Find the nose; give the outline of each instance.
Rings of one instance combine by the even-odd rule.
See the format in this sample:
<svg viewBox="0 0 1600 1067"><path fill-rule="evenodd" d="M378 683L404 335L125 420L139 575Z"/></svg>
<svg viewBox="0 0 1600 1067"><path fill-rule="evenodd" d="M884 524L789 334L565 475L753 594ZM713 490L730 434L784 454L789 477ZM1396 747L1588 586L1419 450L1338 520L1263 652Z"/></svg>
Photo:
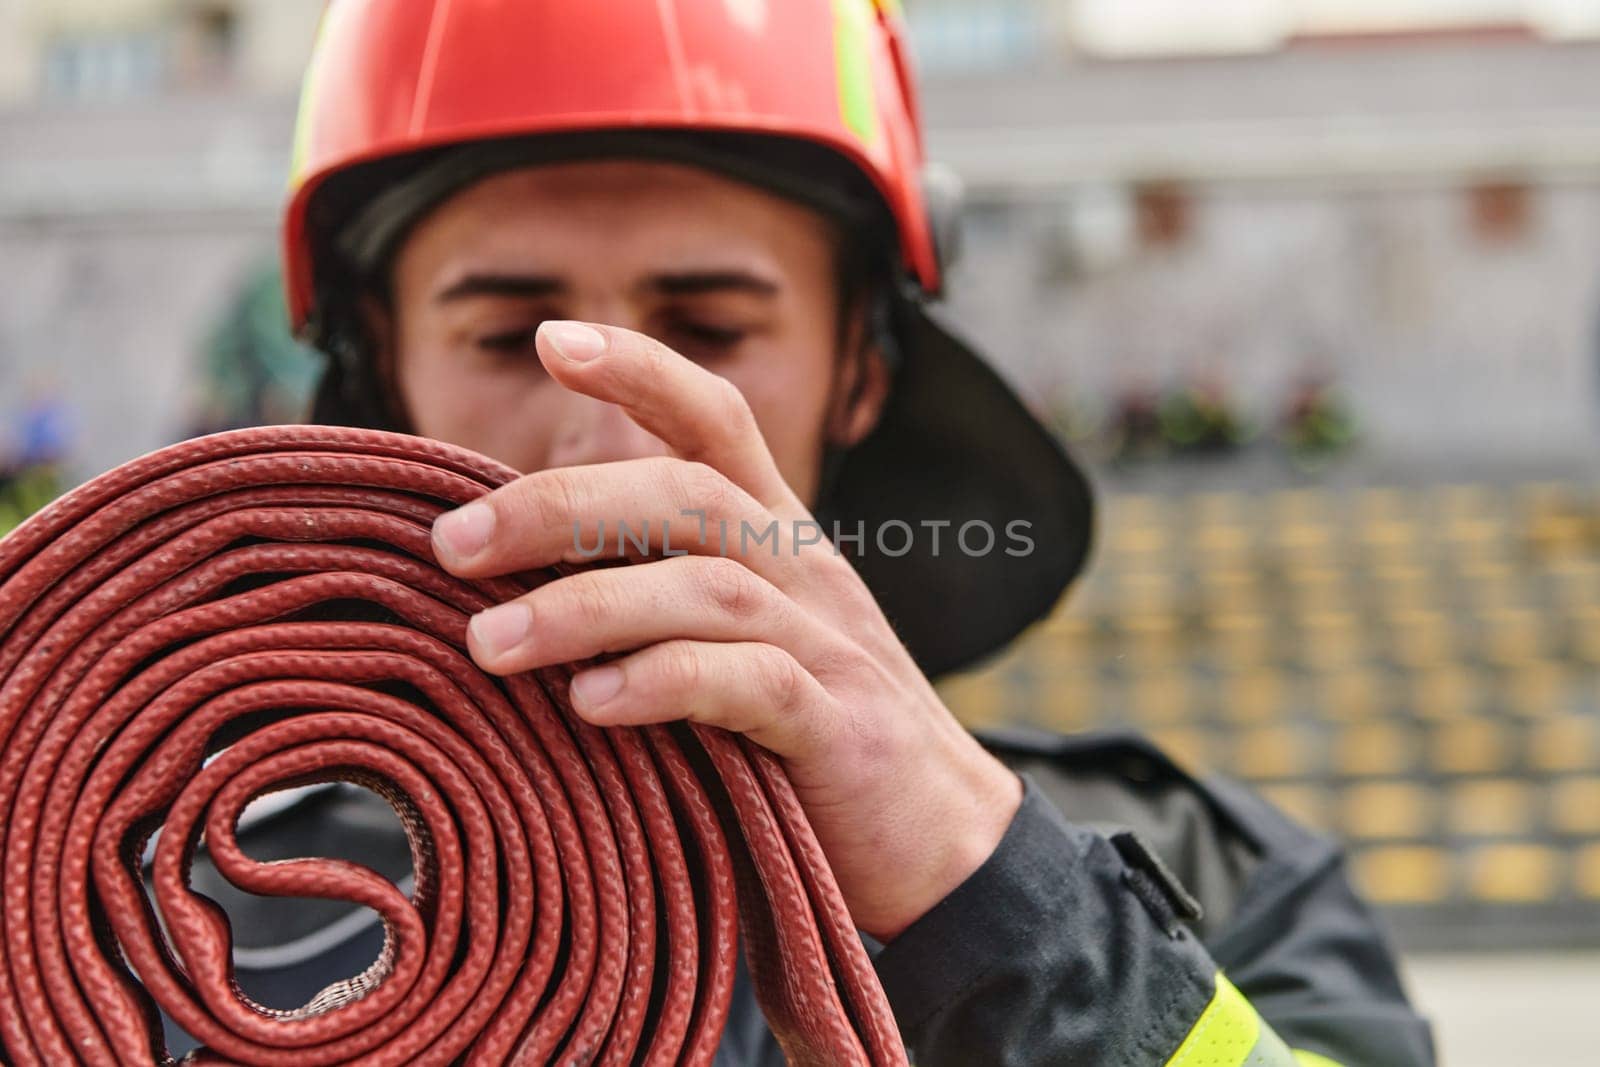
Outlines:
<svg viewBox="0 0 1600 1067"><path fill-rule="evenodd" d="M551 449L549 466L572 466L671 454L664 442L635 423L620 406L573 393L567 400Z"/></svg>

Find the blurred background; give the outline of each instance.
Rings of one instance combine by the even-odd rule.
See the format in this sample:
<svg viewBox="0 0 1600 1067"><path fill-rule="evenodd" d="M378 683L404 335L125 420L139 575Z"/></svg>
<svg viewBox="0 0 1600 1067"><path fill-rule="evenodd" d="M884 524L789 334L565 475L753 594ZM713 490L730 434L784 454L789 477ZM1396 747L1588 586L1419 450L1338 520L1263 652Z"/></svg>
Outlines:
<svg viewBox="0 0 1600 1067"><path fill-rule="evenodd" d="M1406 951L1416 997L1438 1018L1447 1065L1592 1064L1600 957L1600 1L1583 0L907 0L933 154L966 180L965 245L948 310L1093 468L1107 507L1090 576L1057 614L1000 661L943 687L967 722L1146 730L1195 771L1221 771L1252 781L1297 816L1348 841L1355 872ZM323 0L0 0L0 531L81 478L191 433L299 417L317 365L286 334L274 251L297 88Z"/></svg>

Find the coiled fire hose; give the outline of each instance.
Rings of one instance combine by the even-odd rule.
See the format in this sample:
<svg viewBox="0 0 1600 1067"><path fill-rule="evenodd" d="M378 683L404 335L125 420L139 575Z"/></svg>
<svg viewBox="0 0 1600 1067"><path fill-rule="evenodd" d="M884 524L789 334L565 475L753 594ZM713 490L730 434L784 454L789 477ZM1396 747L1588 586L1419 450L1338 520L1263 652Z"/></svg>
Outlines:
<svg viewBox="0 0 1600 1067"><path fill-rule="evenodd" d="M740 929L757 996L791 1064L903 1064L906 1058L886 1000L814 836L776 759L740 737L701 727L596 730L570 712L567 668L497 679L479 671L464 653L467 618L550 577L464 582L437 568L428 536L434 516L514 477L513 471L464 450L401 435L325 427L272 427L200 438L135 460L72 491L0 541L0 933L0 1046L15 1065L168 1063L156 1006L202 1043L194 1061L308 1067L322 1064L710 1064L728 1011ZM218 906L185 885L191 859L202 844L220 873L251 894L348 900L379 913L385 948L363 974L338 977L301 1009L277 1011L252 1003L234 983L229 922ZM241 811L256 796L322 781L349 781L380 793L399 813L411 846L416 889L409 896L368 868L335 858L256 862L234 837Z"/></svg>

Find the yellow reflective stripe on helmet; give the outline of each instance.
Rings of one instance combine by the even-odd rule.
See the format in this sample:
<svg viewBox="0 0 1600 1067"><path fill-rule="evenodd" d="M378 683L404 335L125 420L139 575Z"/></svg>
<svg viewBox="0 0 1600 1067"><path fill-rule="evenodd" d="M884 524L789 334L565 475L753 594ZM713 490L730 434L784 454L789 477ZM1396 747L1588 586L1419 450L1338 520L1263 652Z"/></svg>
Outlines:
<svg viewBox="0 0 1600 1067"><path fill-rule="evenodd" d="M868 147L874 146L880 137L879 122L873 80L871 37L877 17L876 9L866 0L833 0L837 73L841 115L846 125Z"/></svg>
<svg viewBox="0 0 1600 1067"><path fill-rule="evenodd" d="M312 117L315 112L319 88L316 76L321 67L316 58L329 34L329 25L334 15L334 9L349 7L329 1L324 7L318 22L306 71L302 79L301 91L294 130L289 178L289 188L291 192L299 188L305 179L312 131Z"/></svg>
<svg viewBox="0 0 1600 1067"><path fill-rule="evenodd" d="M1212 999L1174 1055L1167 1062L1167 1067L1245 1067L1261 1035L1261 1022L1256 1012L1243 995L1219 972L1216 976L1216 990Z"/></svg>

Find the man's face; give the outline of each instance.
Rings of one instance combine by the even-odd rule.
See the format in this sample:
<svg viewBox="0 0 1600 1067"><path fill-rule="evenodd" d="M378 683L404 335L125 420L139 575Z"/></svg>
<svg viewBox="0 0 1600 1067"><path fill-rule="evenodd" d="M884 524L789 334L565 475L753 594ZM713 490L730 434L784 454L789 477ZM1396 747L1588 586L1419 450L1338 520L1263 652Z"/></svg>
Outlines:
<svg viewBox="0 0 1600 1067"><path fill-rule="evenodd" d="M876 420L884 386L878 360L839 360L839 298L833 233L821 217L801 206L696 168L644 161L594 161L529 168L491 177L452 197L418 224L397 254L392 275L392 318L382 324L400 393L416 432L480 451L522 471L665 454L668 449L615 406L566 390L549 378L534 349L535 330L544 320L584 320L625 327L654 337L740 387L785 478L803 501L815 498L823 440L848 446Z"/></svg>

